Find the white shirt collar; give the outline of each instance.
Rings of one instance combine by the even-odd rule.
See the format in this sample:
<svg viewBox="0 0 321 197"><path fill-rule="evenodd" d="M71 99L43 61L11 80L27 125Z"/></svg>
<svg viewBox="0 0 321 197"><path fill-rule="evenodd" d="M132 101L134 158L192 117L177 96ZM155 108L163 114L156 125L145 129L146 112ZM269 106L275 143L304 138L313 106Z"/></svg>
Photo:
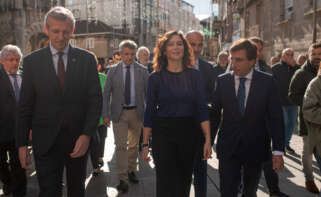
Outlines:
<svg viewBox="0 0 321 197"><path fill-rule="evenodd" d="M52 55L57 55L58 53L58 52L51 44L50 42L49 45ZM71 44L68 44L63 50L64 55L67 55L69 51L69 45Z"/></svg>
<svg viewBox="0 0 321 197"><path fill-rule="evenodd" d="M235 71L234 74L235 79L238 79L239 81L239 78L245 78L251 80L253 76L253 67L248 74L246 76L242 77L235 75Z"/></svg>

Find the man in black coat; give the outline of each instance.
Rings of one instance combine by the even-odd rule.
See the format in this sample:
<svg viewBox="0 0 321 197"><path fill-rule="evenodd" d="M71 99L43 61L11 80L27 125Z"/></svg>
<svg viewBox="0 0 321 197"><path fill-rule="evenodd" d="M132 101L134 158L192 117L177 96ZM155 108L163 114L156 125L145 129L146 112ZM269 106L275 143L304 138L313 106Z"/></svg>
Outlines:
<svg viewBox="0 0 321 197"><path fill-rule="evenodd" d="M206 100L208 104L210 112L211 110L211 104L212 100L211 98L212 92L214 88L213 73L213 66L205 60L200 57L203 47L203 36L202 32L192 30L186 34L186 38L192 47L193 49L195 60L195 68L201 72L205 86ZM194 173L194 179L195 197L206 197L207 189L207 161L202 159L203 151L203 145L205 141L202 136L201 145L195 157L193 175Z"/></svg>
<svg viewBox="0 0 321 197"><path fill-rule="evenodd" d="M297 117L298 105L294 104L289 100L288 93L290 82L296 70L300 68L296 63L294 59L294 53L292 48L287 48L282 51L281 60L280 62L272 67L272 72L277 84L279 91L281 101L282 109L285 123L285 148L286 152L293 154L294 150L290 146L290 141L294 130L296 126L296 121Z"/></svg>
<svg viewBox="0 0 321 197"><path fill-rule="evenodd" d="M74 47L68 43L74 31L75 24L75 20L72 14L68 9L61 7L54 7L45 15L45 31L49 38L49 46L34 52L24 58L23 63L23 78L21 88L21 94L19 106L19 116L18 123L17 142L19 149L19 158L23 168L27 168L29 154L27 148L28 131L32 128L32 143L40 192L39 196L52 197L57 197L62 196L62 181L64 166L66 169L68 193L68 197L85 197L85 187L87 156L87 151L91 136L93 136L96 131L102 107L102 96L97 69L97 64L94 55L85 50Z"/></svg>
<svg viewBox="0 0 321 197"><path fill-rule="evenodd" d="M218 54L217 61L218 59L218 63L214 66L213 71L213 81L215 82L218 76L226 72L226 71L228 64L228 53L226 51L222 51Z"/></svg>
<svg viewBox="0 0 321 197"><path fill-rule="evenodd" d="M0 179L3 183L3 191L5 195L12 193L13 197L21 197L26 195L26 185L27 181L26 176L25 169L21 168L18 156L18 151L15 145L14 135L16 128L16 121L17 103L19 100L21 80L21 76L17 74L18 68L21 61L22 54L19 48L13 45L7 45L2 48L0 55L0 110Z"/></svg>

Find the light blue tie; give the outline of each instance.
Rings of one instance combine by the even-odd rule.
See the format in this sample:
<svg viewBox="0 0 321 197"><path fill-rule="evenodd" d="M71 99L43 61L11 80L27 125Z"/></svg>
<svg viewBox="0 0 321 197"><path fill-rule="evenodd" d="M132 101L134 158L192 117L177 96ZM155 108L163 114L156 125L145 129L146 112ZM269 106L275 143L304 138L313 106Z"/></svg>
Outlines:
<svg viewBox="0 0 321 197"><path fill-rule="evenodd" d="M241 114L243 115L245 111L245 96L246 98L245 91L245 82L247 78L240 78L240 82L237 94L237 97L239 104Z"/></svg>
<svg viewBox="0 0 321 197"><path fill-rule="evenodd" d="M20 90L17 79L17 75L15 74L11 74L11 76L12 76L14 80L14 85L13 83L14 89L16 100L18 103L20 96Z"/></svg>

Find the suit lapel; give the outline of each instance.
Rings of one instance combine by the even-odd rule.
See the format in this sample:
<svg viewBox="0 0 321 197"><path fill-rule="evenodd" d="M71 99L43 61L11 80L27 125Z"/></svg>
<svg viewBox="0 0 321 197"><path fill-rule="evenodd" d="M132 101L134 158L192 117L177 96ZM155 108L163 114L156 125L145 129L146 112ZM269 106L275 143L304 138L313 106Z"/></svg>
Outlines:
<svg viewBox="0 0 321 197"><path fill-rule="evenodd" d="M137 64L136 63L135 61L133 65L134 67L134 86L135 94L135 98L138 98L138 92L139 84L138 86L139 73L139 69Z"/></svg>
<svg viewBox="0 0 321 197"><path fill-rule="evenodd" d="M45 51L44 59L43 57L44 66L48 66L46 67L48 68L43 70L47 71L47 75L51 82L52 80L53 84L53 85L56 91L61 92L61 88L59 84L59 80L54 67L53 59L52 54L50 50L50 47L48 46Z"/></svg>
<svg viewBox="0 0 321 197"><path fill-rule="evenodd" d="M117 69L116 67L117 71L118 79L120 83L121 92L125 93L124 92L124 88L125 90L124 85L125 85L124 82L123 69L123 65L121 61L119 64L118 62Z"/></svg>
<svg viewBox="0 0 321 197"><path fill-rule="evenodd" d="M12 86L11 82L8 75L2 66L0 66L0 77L3 77L4 78L4 82L5 82L7 87L9 87L10 96L12 96L15 100L15 95L14 90Z"/></svg>

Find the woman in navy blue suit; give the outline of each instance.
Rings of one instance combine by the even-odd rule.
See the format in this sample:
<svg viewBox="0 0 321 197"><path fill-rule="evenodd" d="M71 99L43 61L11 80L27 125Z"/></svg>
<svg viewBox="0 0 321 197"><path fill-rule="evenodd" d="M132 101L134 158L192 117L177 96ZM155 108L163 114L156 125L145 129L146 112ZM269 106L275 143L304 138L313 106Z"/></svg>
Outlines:
<svg viewBox="0 0 321 197"><path fill-rule="evenodd" d="M142 156L145 162L151 161L148 155L148 140L151 133L153 138L152 143L153 158L155 163L156 171L156 189L157 197L188 197L190 189L194 157L196 152L201 134L200 127L202 128L205 137L204 152L204 159L210 158L211 154L211 149L209 119L209 114L205 99L204 85L202 83L200 72L194 69L194 59L191 47L180 32L174 31L170 31L158 40L155 50L154 65L154 73L152 73L148 81L147 98L147 103L144 118L143 143Z"/></svg>

